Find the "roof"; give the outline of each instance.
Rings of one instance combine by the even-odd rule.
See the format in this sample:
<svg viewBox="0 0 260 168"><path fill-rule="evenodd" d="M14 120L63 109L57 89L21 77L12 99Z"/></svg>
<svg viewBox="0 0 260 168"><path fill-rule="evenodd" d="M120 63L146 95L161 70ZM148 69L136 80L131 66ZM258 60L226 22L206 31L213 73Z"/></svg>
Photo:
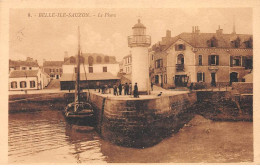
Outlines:
<svg viewBox="0 0 260 168"><path fill-rule="evenodd" d="M108 72L102 72L100 73L81 73L80 76L80 80L86 80L86 76L87 78L87 80L116 80L120 78L118 77L117 77ZM63 73L60 79L60 81L75 81L76 79L76 74L68 73L63 74L65 73Z"/></svg>
<svg viewBox="0 0 260 168"><path fill-rule="evenodd" d="M14 70L13 72L12 70L9 76L9 78L14 78L29 77L37 77L38 71L39 70Z"/></svg>
<svg viewBox="0 0 260 168"><path fill-rule="evenodd" d="M146 28L140 21L140 19L138 19L138 23L133 26L132 28Z"/></svg>
<svg viewBox="0 0 260 168"><path fill-rule="evenodd" d="M166 50L173 44L179 40L180 39L184 40L186 42L192 46L194 47L203 48L208 48L208 41L214 37L217 41L217 48L233 48L231 45L231 41L233 41L239 37L240 39L240 44L241 44L239 48L246 48L244 44L243 46L243 42L248 41L251 37L252 39L252 35L246 34L226 34L208 33L182 33L177 36L173 37L170 41L171 41L165 49Z"/></svg>
<svg viewBox="0 0 260 168"><path fill-rule="evenodd" d="M81 57L82 59L83 57L84 64L89 64L89 60L90 62L92 58L93 64L117 64L118 62L116 60L115 56L108 56L103 54L93 53L83 53ZM77 57L73 56L72 56L67 60L65 61L63 65L72 65L76 64ZM107 61L105 60L108 59Z"/></svg>
<svg viewBox="0 0 260 168"><path fill-rule="evenodd" d="M17 61L13 60L9 60L9 67L17 67L24 66L35 67L39 67L38 63L36 62L38 61L20 61L22 60Z"/></svg>
<svg viewBox="0 0 260 168"><path fill-rule="evenodd" d="M130 54L128 55L123 57L123 59L130 57L132 57L132 55Z"/></svg>
<svg viewBox="0 0 260 168"><path fill-rule="evenodd" d="M43 67L50 67L48 66L55 67L61 67L64 62L65 61L46 61L43 63Z"/></svg>

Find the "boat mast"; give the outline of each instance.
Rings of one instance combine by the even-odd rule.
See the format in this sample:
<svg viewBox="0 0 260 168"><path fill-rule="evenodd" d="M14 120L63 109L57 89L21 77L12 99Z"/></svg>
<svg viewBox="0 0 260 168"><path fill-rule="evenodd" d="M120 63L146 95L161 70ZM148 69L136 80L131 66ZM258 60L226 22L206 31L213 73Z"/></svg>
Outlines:
<svg viewBox="0 0 260 168"><path fill-rule="evenodd" d="M81 52L80 49L81 51L80 44L80 28L78 25L78 53L76 61L77 65L76 70L76 75L75 90L75 101L74 112L77 112L78 107L77 105L80 101L80 56Z"/></svg>

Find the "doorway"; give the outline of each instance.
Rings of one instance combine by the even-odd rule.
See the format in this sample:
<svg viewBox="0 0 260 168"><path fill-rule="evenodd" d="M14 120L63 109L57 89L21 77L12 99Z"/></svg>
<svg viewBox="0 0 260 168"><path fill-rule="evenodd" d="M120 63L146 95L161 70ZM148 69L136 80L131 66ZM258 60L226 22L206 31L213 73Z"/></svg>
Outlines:
<svg viewBox="0 0 260 168"><path fill-rule="evenodd" d="M175 75L175 86L178 87L186 87L188 82L188 78L187 75Z"/></svg>
<svg viewBox="0 0 260 168"><path fill-rule="evenodd" d="M216 73L211 73L211 86L214 86L215 88L216 84Z"/></svg>
<svg viewBox="0 0 260 168"><path fill-rule="evenodd" d="M231 73L230 74L230 85L234 82L238 82L238 73L237 72L233 72Z"/></svg>

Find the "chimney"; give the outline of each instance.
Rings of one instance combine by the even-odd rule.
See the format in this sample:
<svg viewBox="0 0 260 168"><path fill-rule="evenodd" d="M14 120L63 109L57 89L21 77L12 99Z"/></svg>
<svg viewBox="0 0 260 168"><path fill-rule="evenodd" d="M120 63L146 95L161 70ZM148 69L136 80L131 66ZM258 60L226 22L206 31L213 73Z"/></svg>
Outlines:
<svg viewBox="0 0 260 168"><path fill-rule="evenodd" d="M64 53L64 62L68 60L69 59L68 52L66 50Z"/></svg>
<svg viewBox="0 0 260 168"><path fill-rule="evenodd" d="M218 35L222 35L223 33L223 29L220 28L220 24L218 30L216 30L216 34Z"/></svg>
<svg viewBox="0 0 260 168"><path fill-rule="evenodd" d="M200 32L199 27L197 26L195 26L195 33L199 34Z"/></svg>
<svg viewBox="0 0 260 168"><path fill-rule="evenodd" d="M166 30L166 36L167 38L171 38L171 31L170 30Z"/></svg>

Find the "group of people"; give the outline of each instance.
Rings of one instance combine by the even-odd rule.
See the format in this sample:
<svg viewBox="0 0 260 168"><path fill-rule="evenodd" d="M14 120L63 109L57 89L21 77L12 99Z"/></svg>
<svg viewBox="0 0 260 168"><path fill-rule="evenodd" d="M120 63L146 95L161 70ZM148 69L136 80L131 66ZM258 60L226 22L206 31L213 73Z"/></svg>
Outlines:
<svg viewBox="0 0 260 168"><path fill-rule="evenodd" d="M118 85L115 84L113 87L114 93L115 96L119 95L123 95L122 91L124 91L124 95L132 95L132 85L133 84L129 83L130 84L126 83L122 85L121 83ZM138 90L137 83L135 83L134 92L134 96L136 96L138 94Z"/></svg>
<svg viewBox="0 0 260 168"><path fill-rule="evenodd" d="M133 93L132 90L132 85L131 83L127 84L129 83L121 84L122 83L118 84L115 84L113 87L113 93L115 96L122 95L134 95L134 97L138 98L139 96L138 88L137 83L135 83ZM103 94L107 93L107 89L108 90L110 94L111 93L111 89L110 91L111 86L109 85L104 85L100 86L98 82L97 85L95 88L95 90L97 90Z"/></svg>

